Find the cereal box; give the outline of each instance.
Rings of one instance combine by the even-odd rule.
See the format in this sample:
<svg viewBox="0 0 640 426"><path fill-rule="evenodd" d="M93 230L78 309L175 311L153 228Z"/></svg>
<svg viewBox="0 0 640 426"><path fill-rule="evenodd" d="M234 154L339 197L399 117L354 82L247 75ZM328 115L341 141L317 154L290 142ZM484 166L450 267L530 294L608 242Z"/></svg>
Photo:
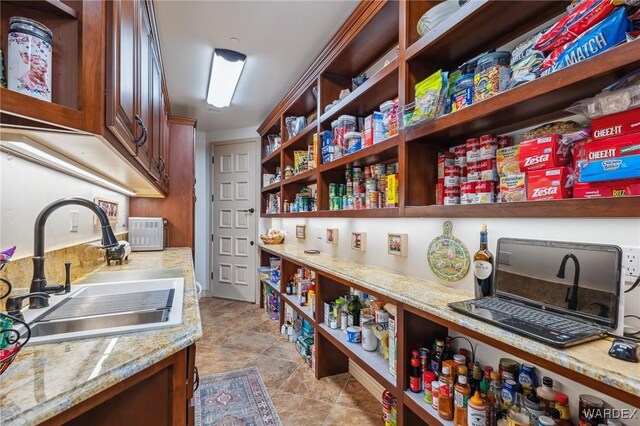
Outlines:
<svg viewBox="0 0 640 426"><path fill-rule="evenodd" d="M527 178L526 182L527 192L527 201L533 201L552 200L570 198L570 189L567 184L568 179L570 172L568 167L559 167L555 168L527 172Z"/></svg>
<svg viewBox="0 0 640 426"><path fill-rule="evenodd" d="M497 171L500 177L505 176L517 174L521 172L519 164L520 146L518 145L501 148L496 151L497 159Z"/></svg>
<svg viewBox="0 0 640 426"><path fill-rule="evenodd" d="M526 176L524 172L507 176L500 177L500 202L518 202L527 200L526 181Z"/></svg>

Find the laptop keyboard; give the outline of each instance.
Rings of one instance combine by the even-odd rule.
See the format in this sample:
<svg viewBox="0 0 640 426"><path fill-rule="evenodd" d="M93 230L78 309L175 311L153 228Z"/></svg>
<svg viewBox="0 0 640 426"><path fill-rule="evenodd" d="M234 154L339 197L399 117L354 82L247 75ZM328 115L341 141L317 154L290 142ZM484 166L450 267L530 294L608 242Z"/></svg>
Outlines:
<svg viewBox="0 0 640 426"><path fill-rule="evenodd" d="M546 312L511 303L492 297L488 297L472 301L472 303L478 308L486 309L506 318L498 321L519 328L537 334L551 335L562 341L574 337L588 335L601 334L604 329L580 322L568 319Z"/></svg>

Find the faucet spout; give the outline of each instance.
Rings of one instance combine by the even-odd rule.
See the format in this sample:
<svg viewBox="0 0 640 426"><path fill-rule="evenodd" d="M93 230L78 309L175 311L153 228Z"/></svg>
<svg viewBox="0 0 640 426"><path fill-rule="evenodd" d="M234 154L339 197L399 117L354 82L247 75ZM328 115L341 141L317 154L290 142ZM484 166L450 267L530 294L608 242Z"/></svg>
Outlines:
<svg viewBox="0 0 640 426"><path fill-rule="evenodd" d="M574 278L573 285L567 290L567 294L565 298L565 302L568 302L568 309L573 310L577 310L578 298L579 283L580 271L580 267L579 262L577 258L573 253L569 253L563 257L560 267L556 277L564 279L565 275L566 264L569 259L573 260L574 266Z"/></svg>
<svg viewBox="0 0 640 426"><path fill-rule="evenodd" d="M117 246L118 242L114 234L106 214L99 206L91 201L85 199L73 197L69 197L55 201L47 206L41 211L36 220L34 230L34 250L33 263L34 267L33 276L30 289L31 292L49 292L58 290L58 286L51 288L47 288L44 268L45 234L45 227L47 219L54 211L63 206L70 205L79 205L88 208L94 212L100 221L102 234L102 244L103 248L108 248ZM48 299L32 297L30 300L30 308L38 308L48 307Z"/></svg>

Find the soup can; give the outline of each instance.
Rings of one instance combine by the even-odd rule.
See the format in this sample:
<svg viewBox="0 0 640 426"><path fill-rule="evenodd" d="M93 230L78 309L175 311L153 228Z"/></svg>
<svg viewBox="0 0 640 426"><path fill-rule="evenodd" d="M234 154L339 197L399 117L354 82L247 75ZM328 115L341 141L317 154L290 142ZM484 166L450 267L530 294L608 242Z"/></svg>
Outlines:
<svg viewBox="0 0 640 426"><path fill-rule="evenodd" d="M360 343L362 339L361 335L362 331L361 327L357 326L349 326L346 330L347 334L347 338L348 342L353 343Z"/></svg>
<svg viewBox="0 0 640 426"><path fill-rule="evenodd" d="M23 17L10 17L9 22L9 31L7 57L7 73L9 89L32 97L51 102L52 54L52 41L53 35L51 30L39 22Z"/></svg>

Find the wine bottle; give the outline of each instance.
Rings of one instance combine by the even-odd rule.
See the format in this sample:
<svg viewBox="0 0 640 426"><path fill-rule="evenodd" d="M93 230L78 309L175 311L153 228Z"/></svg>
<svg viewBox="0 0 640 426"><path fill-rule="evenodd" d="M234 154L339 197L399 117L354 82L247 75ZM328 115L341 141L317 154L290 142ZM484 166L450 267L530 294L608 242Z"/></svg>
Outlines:
<svg viewBox="0 0 640 426"><path fill-rule="evenodd" d="M492 291L493 281L493 269L494 265L492 253L488 249L488 240L487 225L483 223L480 235L480 245L479 250L475 253L474 258L475 293L476 298L484 297L490 295Z"/></svg>

